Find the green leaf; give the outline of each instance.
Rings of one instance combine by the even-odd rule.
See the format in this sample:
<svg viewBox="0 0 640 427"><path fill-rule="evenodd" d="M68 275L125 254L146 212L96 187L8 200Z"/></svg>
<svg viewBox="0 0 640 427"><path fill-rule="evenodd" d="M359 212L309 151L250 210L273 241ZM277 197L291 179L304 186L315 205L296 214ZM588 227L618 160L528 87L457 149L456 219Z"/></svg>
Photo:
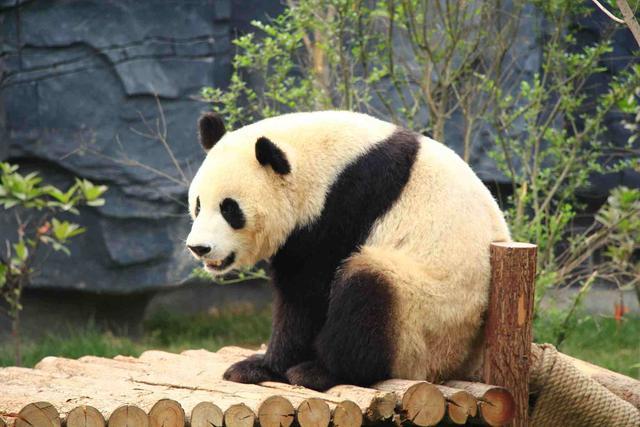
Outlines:
<svg viewBox="0 0 640 427"><path fill-rule="evenodd" d="M27 246L24 240L20 240L19 242L13 244L13 248L15 253L18 260L22 262L26 261L27 257L28 257L29 253Z"/></svg>

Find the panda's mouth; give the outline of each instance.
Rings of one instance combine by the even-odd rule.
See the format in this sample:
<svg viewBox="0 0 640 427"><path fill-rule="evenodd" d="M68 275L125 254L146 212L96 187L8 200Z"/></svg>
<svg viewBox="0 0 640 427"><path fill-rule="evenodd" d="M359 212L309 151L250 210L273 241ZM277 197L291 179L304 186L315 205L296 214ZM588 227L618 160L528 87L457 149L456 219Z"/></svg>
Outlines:
<svg viewBox="0 0 640 427"><path fill-rule="evenodd" d="M204 263L207 270L222 271L229 267L235 260L235 252L231 252L228 256L221 260L205 259Z"/></svg>

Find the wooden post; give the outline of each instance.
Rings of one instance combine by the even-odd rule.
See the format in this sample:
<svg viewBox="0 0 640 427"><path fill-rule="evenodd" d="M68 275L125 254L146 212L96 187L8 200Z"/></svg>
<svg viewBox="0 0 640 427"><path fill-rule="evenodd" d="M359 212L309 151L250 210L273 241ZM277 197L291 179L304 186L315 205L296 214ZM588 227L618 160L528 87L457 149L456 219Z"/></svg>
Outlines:
<svg viewBox="0 0 640 427"><path fill-rule="evenodd" d="M515 417L512 426L528 426L529 371L532 336L532 315L534 300L534 284L536 268L536 246L532 244L512 242L491 243L490 254L492 272L488 311L485 326L485 337L483 353L482 378L484 383L505 387L511 392L515 403Z"/></svg>

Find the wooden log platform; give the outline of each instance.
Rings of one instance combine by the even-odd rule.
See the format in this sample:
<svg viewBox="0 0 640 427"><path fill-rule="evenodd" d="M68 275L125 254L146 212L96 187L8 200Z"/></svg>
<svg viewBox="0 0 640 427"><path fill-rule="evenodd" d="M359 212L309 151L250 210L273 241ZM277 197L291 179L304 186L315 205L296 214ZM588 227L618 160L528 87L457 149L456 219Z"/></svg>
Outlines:
<svg viewBox="0 0 640 427"><path fill-rule="evenodd" d="M462 425L470 421L494 425L511 422L515 409L508 404L514 400L506 389L474 383L436 385L421 381L390 380L379 383L370 388L340 385L321 393L301 387L268 381L259 385L233 383L222 380L222 374L229 365L255 352L237 347L226 347L214 353L204 350L189 350L179 354L148 350L138 358L119 356L112 359L86 356L76 360L57 357L46 357L32 369L9 367L0 369L0 427L125 427L224 427L289 427L293 425L304 427L347 427L388 423L423 426L445 423ZM491 390L499 390L500 405L493 404ZM491 412L487 411L487 402L491 403Z"/></svg>

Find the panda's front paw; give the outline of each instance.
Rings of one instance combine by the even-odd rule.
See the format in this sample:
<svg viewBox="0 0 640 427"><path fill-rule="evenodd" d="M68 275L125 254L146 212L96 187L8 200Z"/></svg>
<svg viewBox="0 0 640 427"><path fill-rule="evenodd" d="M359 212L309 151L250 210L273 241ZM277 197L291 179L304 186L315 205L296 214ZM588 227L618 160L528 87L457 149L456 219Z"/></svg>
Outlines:
<svg viewBox="0 0 640 427"><path fill-rule="evenodd" d="M266 381L272 381L285 382L284 378L265 366L264 359L264 355L254 355L244 360L236 363L230 366L223 375L223 379L230 381L250 384L254 384Z"/></svg>

